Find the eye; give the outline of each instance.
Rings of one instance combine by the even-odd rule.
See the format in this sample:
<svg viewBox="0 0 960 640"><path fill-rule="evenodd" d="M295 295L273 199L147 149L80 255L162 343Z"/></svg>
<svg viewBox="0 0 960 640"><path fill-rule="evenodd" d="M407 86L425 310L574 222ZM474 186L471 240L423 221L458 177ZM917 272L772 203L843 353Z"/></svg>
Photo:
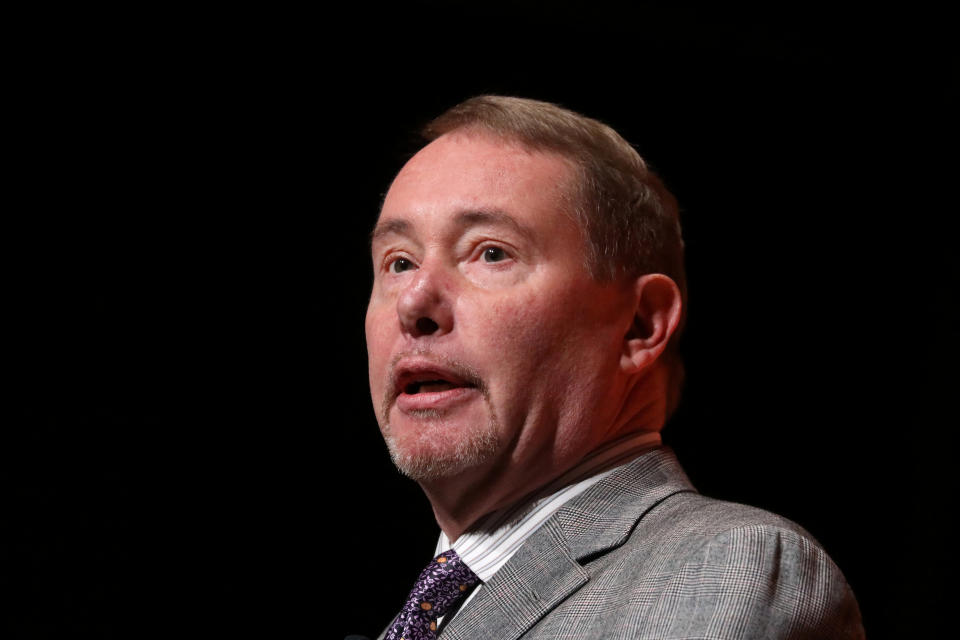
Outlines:
<svg viewBox="0 0 960 640"><path fill-rule="evenodd" d="M390 263L388 269L394 273L400 273L408 270L414 268L414 263L410 260L406 258L397 258Z"/></svg>
<svg viewBox="0 0 960 640"><path fill-rule="evenodd" d="M484 261L489 263L498 262L507 259L509 256L502 248L494 246L486 248L483 252L482 257Z"/></svg>

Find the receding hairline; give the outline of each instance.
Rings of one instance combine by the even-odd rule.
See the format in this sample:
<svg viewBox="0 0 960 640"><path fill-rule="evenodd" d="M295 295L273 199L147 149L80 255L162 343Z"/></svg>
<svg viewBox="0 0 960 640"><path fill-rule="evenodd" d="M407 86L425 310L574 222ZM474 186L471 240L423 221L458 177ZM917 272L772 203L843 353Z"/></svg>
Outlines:
<svg viewBox="0 0 960 640"><path fill-rule="evenodd" d="M386 191L382 195L376 221L368 237L368 245L391 232L404 232L409 230L409 224L398 220L382 221L383 212L387 197L394 184L403 174L410 162L426 149L443 138L449 139L461 137L468 140L480 140L508 146L529 154L540 154L552 157L562 162L567 171L559 185L558 194L560 210L576 224L580 224L574 209L579 198L578 190L583 179L581 166L576 157L545 145L533 145L515 137L484 126L475 126L468 124L438 135L436 138L431 139L407 160L394 177ZM486 222L493 222L495 217L503 217L511 219L499 221L523 227L508 213L497 209L482 208L457 211L458 215L486 216ZM526 235L530 232L517 228Z"/></svg>
<svg viewBox="0 0 960 640"><path fill-rule="evenodd" d="M550 150L574 160L582 159L584 154L594 156L599 141L630 149L632 158L642 169L647 169L645 161L613 128L603 122L554 103L510 96L483 95L474 97L444 112L421 129L422 136L428 143L454 131L470 131L486 133L499 139L515 142L528 149L539 151Z"/></svg>

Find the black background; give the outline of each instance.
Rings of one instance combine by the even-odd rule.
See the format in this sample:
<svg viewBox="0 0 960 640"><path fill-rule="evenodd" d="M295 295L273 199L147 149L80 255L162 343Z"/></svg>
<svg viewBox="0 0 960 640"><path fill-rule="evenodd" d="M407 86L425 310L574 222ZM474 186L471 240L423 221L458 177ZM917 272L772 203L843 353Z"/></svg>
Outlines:
<svg viewBox="0 0 960 640"><path fill-rule="evenodd" d="M678 197L683 211L691 299L684 350L688 374L684 403L664 433L702 493L768 508L798 521L824 544L856 590L870 637L918 635L936 630L946 599L938 584L953 569L941 533L954 418L945 411L955 387L957 273L949 224L955 213L936 189L953 179L951 110L956 108L955 72L938 15L873 14L847 5L736 5L705 9L669 2L484 4L417 2L386 9L363 5L305 12L171 9L33 14L12 21L11 71L6 80L8 168L3 238L8 400L4 402L0 619L11 637L272 636L338 638L349 632L376 636L395 612L435 544L436 525L420 490L393 470L379 436L367 391L363 317L371 277L366 238L389 180L416 146L416 128L444 109L477 93L513 94L553 101L609 123L637 146Z"/></svg>

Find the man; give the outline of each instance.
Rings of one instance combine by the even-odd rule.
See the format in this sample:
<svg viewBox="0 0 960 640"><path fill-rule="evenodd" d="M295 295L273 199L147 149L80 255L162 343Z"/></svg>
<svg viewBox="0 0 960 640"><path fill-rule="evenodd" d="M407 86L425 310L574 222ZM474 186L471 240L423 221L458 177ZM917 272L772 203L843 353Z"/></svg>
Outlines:
<svg viewBox="0 0 960 640"><path fill-rule="evenodd" d="M422 485L442 531L435 560L428 565L401 611L381 638L525 638L862 637L858 607L839 570L810 536L792 522L756 509L698 496L670 450L661 446L659 433L676 404L683 370L674 345L683 321L685 289L680 232L675 201L628 143L606 125L547 103L486 95L456 106L426 127L429 143L402 168L387 193L371 240L375 278L366 320L371 391L383 435L397 468Z"/></svg>

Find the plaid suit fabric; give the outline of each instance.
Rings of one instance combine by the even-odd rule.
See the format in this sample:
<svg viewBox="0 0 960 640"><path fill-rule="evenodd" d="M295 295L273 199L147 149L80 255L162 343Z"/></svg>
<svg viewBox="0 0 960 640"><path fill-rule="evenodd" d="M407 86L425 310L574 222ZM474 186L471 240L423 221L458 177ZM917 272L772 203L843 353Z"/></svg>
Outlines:
<svg viewBox="0 0 960 640"><path fill-rule="evenodd" d="M440 632L440 640L626 639L649 638L863 638L863 632L856 600L838 568L809 534L790 521L756 508L709 499L697 494L671 451L664 447L650 451L581 494L548 520Z"/></svg>

